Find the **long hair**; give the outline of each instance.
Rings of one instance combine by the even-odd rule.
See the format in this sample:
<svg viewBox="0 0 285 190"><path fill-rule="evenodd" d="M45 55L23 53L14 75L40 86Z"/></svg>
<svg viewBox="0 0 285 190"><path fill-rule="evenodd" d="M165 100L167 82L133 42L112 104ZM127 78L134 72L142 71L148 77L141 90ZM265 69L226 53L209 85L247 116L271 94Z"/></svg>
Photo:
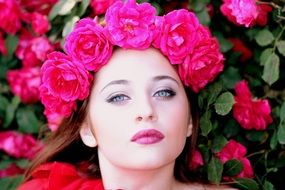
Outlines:
<svg viewBox="0 0 285 190"><path fill-rule="evenodd" d="M80 137L79 130L87 115L89 98L78 104L78 109L67 119L63 120L57 131L53 132L47 139L44 148L32 162L25 175L25 180L29 180L31 177L32 171L40 165L44 163L56 161L69 163L74 165L78 170L81 175L88 177L97 178L101 177L97 152L97 148L92 148L85 146ZM186 139L186 143L182 152L175 161L174 175L176 179L182 182L192 181L193 179L192 173L189 169L189 162L192 158L193 153L195 149L198 132L198 126L197 95L193 94L188 88L185 88L188 99L193 122L192 135Z"/></svg>

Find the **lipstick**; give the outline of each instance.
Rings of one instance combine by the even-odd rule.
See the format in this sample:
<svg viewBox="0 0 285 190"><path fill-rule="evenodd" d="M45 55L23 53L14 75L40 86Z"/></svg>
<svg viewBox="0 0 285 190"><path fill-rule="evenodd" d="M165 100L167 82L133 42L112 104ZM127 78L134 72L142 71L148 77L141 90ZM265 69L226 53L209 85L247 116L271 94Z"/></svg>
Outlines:
<svg viewBox="0 0 285 190"><path fill-rule="evenodd" d="M148 129L146 130L142 130L136 133L131 139L131 141L136 143L139 144L147 145L148 144L154 144L159 142L164 139L164 135L159 131L155 129Z"/></svg>

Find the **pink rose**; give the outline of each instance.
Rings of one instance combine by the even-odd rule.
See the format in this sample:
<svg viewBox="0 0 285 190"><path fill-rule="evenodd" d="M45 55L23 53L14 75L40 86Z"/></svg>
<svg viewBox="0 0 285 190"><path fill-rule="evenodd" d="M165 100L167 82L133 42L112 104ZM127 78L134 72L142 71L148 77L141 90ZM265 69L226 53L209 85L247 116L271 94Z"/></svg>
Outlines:
<svg viewBox="0 0 285 190"><path fill-rule="evenodd" d="M5 46L5 40L3 38L3 34L0 30L0 53L4 54L2 55L7 55L7 50Z"/></svg>
<svg viewBox="0 0 285 190"><path fill-rule="evenodd" d="M108 37L114 45L121 46L119 47L126 48L145 49L149 47L153 41L154 35L154 24L156 11L154 7L153 7L148 3L136 4L135 0L129 0L125 3L119 1L115 2L112 6L110 6L106 13L106 27L105 27Z"/></svg>
<svg viewBox="0 0 285 190"><path fill-rule="evenodd" d="M194 171L201 166L205 165L204 164L204 162L201 154L200 151L196 150L195 150L192 157L192 160L190 160L189 167L192 171Z"/></svg>
<svg viewBox="0 0 285 190"><path fill-rule="evenodd" d="M47 54L54 50L54 49L47 37L41 36L43 37L34 37L30 32L26 30L22 30L20 36L19 43L18 45L15 53L17 57L21 60L24 67L31 67L40 66L41 62L45 60Z"/></svg>
<svg viewBox="0 0 285 190"><path fill-rule="evenodd" d="M14 35L21 27L20 14L20 7L17 0L7 0L9 1L4 0L0 0L0 28L7 33Z"/></svg>
<svg viewBox="0 0 285 190"><path fill-rule="evenodd" d="M9 84L11 91L16 95L18 95L23 103L34 103L38 101L39 99L39 87L41 82L40 75L40 69L36 67L34 68L24 68L16 70L9 70L7 73L7 80Z"/></svg>
<svg viewBox="0 0 285 190"><path fill-rule="evenodd" d="M199 90L205 87L207 83L213 81L218 74L222 71L224 66L223 63L224 58L220 50L218 42L215 38L211 37L209 31L205 28L201 26L197 32L200 35L196 36L198 41L194 45L193 52L188 55L182 64L179 64L178 67L179 74L182 80L186 86L190 86L194 92L199 92Z"/></svg>
<svg viewBox="0 0 285 190"><path fill-rule="evenodd" d="M222 13L227 17L227 19L237 25L243 25L247 27L252 26L256 24L264 26L267 22L267 15L272 9L269 8L269 6L259 5L257 5L255 0L223 0L223 4L220 8Z"/></svg>
<svg viewBox="0 0 285 190"><path fill-rule="evenodd" d="M238 25L244 25L247 27L253 25L255 19L257 18L258 14L257 8L255 0L224 0L224 2L220 8L222 13L232 22Z"/></svg>
<svg viewBox="0 0 285 190"><path fill-rule="evenodd" d="M75 60L83 64L87 70L94 71L98 70L108 61L111 56L113 47L106 37L103 31L103 27L102 27L93 20L89 18L86 18L81 20L76 24L75 28L68 36L65 43L65 49L68 55L69 55Z"/></svg>
<svg viewBox="0 0 285 190"><path fill-rule="evenodd" d="M234 117L243 128L248 130L253 129L258 130L262 130L266 129L267 125L271 123L272 123L271 110L268 100L263 100L253 99L250 91L246 81L243 80L236 84L235 89L236 94L235 99L235 103L233 106L233 115Z"/></svg>
<svg viewBox="0 0 285 190"><path fill-rule="evenodd" d="M40 88L40 96L42 104L45 106L45 110L44 113L46 116L49 124L51 115L52 114L58 115L60 117L68 117L71 115L72 111L76 110L76 101L65 101L60 97L53 96L48 90L45 86L42 85ZM51 127L52 130L57 127Z"/></svg>
<svg viewBox="0 0 285 190"><path fill-rule="evenodd" d="M37 12L33 12L31 17L32 21L32 27L36 34L37 33L38 35L42 35L46 33L50 28L49 22L47 16L39 13Z"/></svg>
<svg viewBox="0 0 285 190"><path fill-rule="evenodd" d="M94 13L96 14L94 15L97 15L104 14L109 7L110 6L115 2L119 0L91 0L91 2L90 3Z"/></svg>
<svg viewBox="0 0 285 190"><path fill-rule="evenodd" d="M247 151L245 147L241 144L233 140L230 140L223 148L221 151L216 154L216 156L223 162L221 163L225 163L229 160L234 159L241 161L241 162L243 166L243 170L235 177L242 177L249 178L253 178L253 170L249 160L245 157ZM226 178L224 179L228 180L230 179Z"/></svg>
<svg viewBox="0 0 285 190"><path fill-rule="evenodd" d="M4 132L0 132L0 149L4 151L11 156L18 158L23 158L30 159L34 158L35 154L42 148L42 144L41 143L36 141L33 136L30 135L26 135L19 133L15 131L6 131Z"/></svg>
<svg viewBox="0 0 285 190"><path fill-rule="evenodd" d="M193 47L196 42L197 38L197 30L200 25L198 20L194 13L188 11L184 9L175 10L165 15L163 21L160 33L154 43L154 46L159 48L162 52L164 54L168 57L172 64L179 64L183 62L185 58L188 54L193 52Z"/></svg>
<svg viewBox="0 0 285 190"><path fill-rule="evenodd" d="M240 61L242 62L246 62L247 61L251 58L253 53L252 52L239 38L230 38L228 39L231 43L232 41L233 46L232 50L235 52L241 53Z"/></svg>
<svg viewBox="0 0 285 190"><path fill-rule="evenodd" d="M73 101L78 99L81 100L85 99L89 94L91 82L93 78L91 74L85 69L83 65L79 63L74 61L68 56L60 52L53 52L48 55L48 59L44 63L41 69L42 79L42 86L46 87L49 93L50 93L55 97L59 97L65 101Z"/></svg>
<svg viewBox="0 0 285 190"><path fill-rule="evenodd" d="M0 170L0 178L8 177L20 174L23 174L25 170L21 168L19 168L15 163L11 163L13 164L10 164L7 168L3 169Z"/></svg>

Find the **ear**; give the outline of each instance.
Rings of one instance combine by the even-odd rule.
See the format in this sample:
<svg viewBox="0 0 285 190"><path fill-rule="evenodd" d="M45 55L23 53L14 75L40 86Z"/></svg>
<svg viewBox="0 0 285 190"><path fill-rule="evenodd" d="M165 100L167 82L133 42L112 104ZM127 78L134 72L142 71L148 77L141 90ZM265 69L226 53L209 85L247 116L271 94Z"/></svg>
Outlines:
<svg viewBox="0 0 285 190"><path fill-rule="evenodd" d="M193 127L193 124L192 117L189 117L189 120L187 130L187 137L191 136Z"/></svg>
<svg viewBox="0 0 285 190"><path fill-rule="evenodd" d="M80 131L80 135L82 140L85 145L91 147L95 147L97 146L97 142L95 137L92 132L90 126L86 123L88 122L83 122L85 123L81 126Z"/></svg>

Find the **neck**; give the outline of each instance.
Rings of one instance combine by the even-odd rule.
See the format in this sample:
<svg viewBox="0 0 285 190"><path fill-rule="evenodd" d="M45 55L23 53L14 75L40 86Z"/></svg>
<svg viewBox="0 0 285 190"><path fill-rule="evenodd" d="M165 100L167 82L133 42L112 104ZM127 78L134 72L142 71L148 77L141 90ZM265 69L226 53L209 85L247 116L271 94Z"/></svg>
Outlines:
<svg viewBox="0 0 285 190"><path fill-rule="evenodd" d="M109 162L100 151L98 153L99 157L100 167L103 183L105 189L128 189L133 190L131 189L142 190L156 190L158 189L171 190L176 188L178 182L175 180L174 175L174 162L163 166L158 168L150 169L138 169L128 168L117 166Z"/></svg>

